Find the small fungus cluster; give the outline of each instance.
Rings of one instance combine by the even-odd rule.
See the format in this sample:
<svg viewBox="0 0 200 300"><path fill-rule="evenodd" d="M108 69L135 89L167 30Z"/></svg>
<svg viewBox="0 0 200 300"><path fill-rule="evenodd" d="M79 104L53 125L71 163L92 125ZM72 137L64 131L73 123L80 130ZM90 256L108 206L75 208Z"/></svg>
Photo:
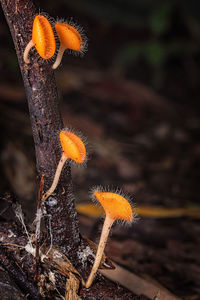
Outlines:
<svg viewBox="0 0 200 300"><path fill-rule="evenodd" d="M68 49L74 53L81 54L85 52L87 48L87 40L84 33L82 29L75 24L71 24L63 21L50 21L47 16L41 14L37 14L34 19L32 29L32 38L27 45L24 51L24 59L25 63L29 64L30 62L29 58L28 58L31 48L35 47L40 57L46 60L53 58L56 52L56 41L58 36L60 45L57 54L55 61L52 67L55 70L60 64L65 50Z"/></svg>
<svg viewBox="0 0 200 300"><path fill-rule="evenodd" d="M120 192L111 192L99 187L92 189L92 199L99 202L103 208L105 212L105 219L99 243L93 267L87 281L85 285L87 289L90 287L94 279L100 264L104 250L108 237L110 230L113 224L117 220L121 220L125 222L132 222L134 216L132 208L127 198ZM73 130L65 129L60 132L59 136L60 142L62 149L62 154L56 170L52 185L45 193L43 196L43 201L45 201L55 190L59 181L60 175L62 170L65 163L68 159L78 164L84 164L86 160L87 156L85 144L83 139L72 131Z"/></svg>
<svg viewBox="0 0 200 300"><path fill-rule="evenodd" d="M31 63L28 57L32 47L35 47L39 55L45 60L53 58L56 52L56 40L55 33L58 37L60 44L55 61L52 67L54 69L58 68L65 50L68 49L77 53L83 53L86 49L87 42L85 36L81 30L73 24L70 24L62 21L58 21L51 23L46 16L39 14L34 19L32 29L32 38L25 48L24 55L24 60L27 64ZM89 276L85 284L86 288L90 287L94 279L100 264L111 227L116 220L121 220L127 222L131 222L133 219L133 210L127 198L121 193L111 191L100 188L94 188L92 191L92 198L98 201L102 206L105 212L105 219L98 247L93 267ZM43 195L42 200L44 201L53 194L58 184L61 173L66 161L73 162L79 165L83 165L86 161L87 155L85 143L82 137L78 135L73 131L68 129L65 129L60 132L59 136L62 152L51 186Z"/></svg>

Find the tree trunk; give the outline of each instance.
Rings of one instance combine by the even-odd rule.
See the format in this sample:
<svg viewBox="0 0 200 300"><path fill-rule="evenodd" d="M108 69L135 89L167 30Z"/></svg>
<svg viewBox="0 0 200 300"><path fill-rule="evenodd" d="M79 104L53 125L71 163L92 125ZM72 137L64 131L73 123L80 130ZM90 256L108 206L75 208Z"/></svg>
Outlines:
<svg viewBox="0 0 200 300"><path fill-rule="evenodd" d="M24 83L29 109L35 147L37 169L39 180L43 172L45 174L44 181L44 188L45 192L50 186L61 154L58 137L59 132L63 127L58 105L58 96L54 73L51 67L52 63L41 59L35 50L31 50L30 59L30 64L25 64L23 58L23 53L27 43L31 40L32 36L31 30L36 10L31 0L1 0L2 7L10 29L14 43ZM57 188L53 197L54 201L46 201L45 205L47 213L46 223L47 227L51 227L53 246L66 255L82 275L88 274L91 267L89 264L89 258L86 262L81 262L80 256L85 244L79 233L79 227L72 190L72 186L70 165L68 163L63 171ZM82 299L141 299L124 289L102 277L97 275L95 284L87 291L84 287L79 291ZM15 280L23 291L30 290L31 299L36 299L34 281L32 286L29 280L23 290L23 284L26 277L23 270L19 268L20 263L26 272L29 279L34 277L34 265L33 256L29 255L28 259L22 261L19 255L15 257L16 263L13 261L15 252L13 254L13 258L10 264L6 260L6 251L0 252L0 262L12 276L20 277ZM3 243L19 244L23 239L23 246L27 244L27 240L18 229L14 231L16 237L9 237L9 226L2 224L0 228ZM65 291L64 281L60 280L61 288ZM14 230L13 224L11 229ZM93 261L93 256L90 261Z"/></svg>
<svg viewBox="0 0 200 300"><path fill-rule="evenodd" d="M43 172L45 174L44 183L44 190L47 190L51 183L59 160L61 155L61 150L59 146L58 133L63 127L58 105L58 96L54 73L51 67L52 63L41 59L35 50L31 51L31 64L25 64L23 57L23 53L26 46L32 37L32 28L33 20L36 14L36 10L31 0L2 0L2 5L13 39L24 83L29 109L35 148L37 169L39 178ZM53 240L53 245L60 248L67 255L72 254L71 250L78 247L80 241L79 228L72 190L72 185L70 167L67 163L62 173L54 198L56 205L52 206L48 205L48 201L45 202L47 213L50 217L51 229Z"/></svg>

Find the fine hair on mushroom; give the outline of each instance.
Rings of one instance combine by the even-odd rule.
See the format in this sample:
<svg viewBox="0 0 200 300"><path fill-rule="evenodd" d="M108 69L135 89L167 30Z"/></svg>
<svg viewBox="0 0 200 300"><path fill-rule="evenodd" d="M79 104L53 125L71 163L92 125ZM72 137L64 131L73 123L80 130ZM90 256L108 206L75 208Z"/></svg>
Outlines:
<svg viewBox="0 0 200 300"><path fill-rule="evenodd" d="M62 154L57 167L51 187L47 190L43 196L42 200L44 201L53 193L56 188L63 168L66 161L72 162L80 166L80 165L84 166L85 165L87 160L86 141L84 137L80 134L76 134L74 130L68 128L62 129L59 134L59 138L62 151Z"/></svg>
<svg viewBox="0 0 200 300"><path fill-rule="evenodd" d="M71 20L69 22L62 20L64 19L59 20L59 18L55 23L54 25L56 33L57 33L60 44L56 59L52 67L54 69L55 69L60 65L63 55L66 49L69 53L71 53L75 55L80 55L82 56L87 50L87 38L82 27Z"/></svg>
<svg viewBox="0 0 200 300"><path fill-rule="evenodd" d="M87 289L90 287L94 279L100 264L102 257L107 241L110 230L112 226L115 221L120 220L127 223L132 223L135 215L132 207L130 203L129 204L130 198L126 197L125 199L124 194L121 190L117 190L117 192L110 191L107 189L100 187L96 187L91 190L92 199L99 202L102 206L105 212L105 218L98 247L94 263L90 274L85 285Z"/></svg>

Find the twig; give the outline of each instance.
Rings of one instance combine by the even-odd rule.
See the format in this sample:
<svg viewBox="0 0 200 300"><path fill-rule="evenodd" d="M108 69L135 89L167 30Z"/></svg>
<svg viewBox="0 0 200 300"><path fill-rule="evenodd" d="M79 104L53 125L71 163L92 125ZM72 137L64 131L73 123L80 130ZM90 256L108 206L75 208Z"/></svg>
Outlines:
<svg viewBox="0 0 200 300"><path fill-rule="evenodd" d="M182 300L178 297L177 297L171 293L165 288L160 286L161 285L157 286L156 285L140 277L120 266L116 264L114 264L116 268L114 271L101 270L100 272L108 278L114 281L120 282L119 283L123 286L124 286L133 292L138 295L142 294L153 300L159 293L160 296L159 300L160 299L165 300Z"/></svg>
<svg viewBox="0 0 200 300"><path fill-rule="evenodd" d="M41 227L42 209L42 195L44 187L44 173L42 173L41 178L40 185L38 193L38 201L36 217L36 229L35 236L36 242L35 240L36 250L36 254L35 258L36 262L36 276L35 276L37 283L39 280L39 265L40 259L39 255L40 243L40 233Z"/></svg>

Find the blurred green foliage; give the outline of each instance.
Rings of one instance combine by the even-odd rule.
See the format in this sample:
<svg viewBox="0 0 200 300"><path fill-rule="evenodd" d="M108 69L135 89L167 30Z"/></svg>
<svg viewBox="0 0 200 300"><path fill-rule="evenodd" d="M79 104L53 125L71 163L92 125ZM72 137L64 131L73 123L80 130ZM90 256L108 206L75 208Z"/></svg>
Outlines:
<svg viewBox="0 0 200 300"><path fill-rule="evenodd" d="M152 83L155 88L159 88L162 86L165 74L165 70L167 63L172 60L196 59L200 51L200 0L194 0L187 1L179 0L158 1L152 0L99 0L75 0L67 4L71 7L91 16L96 19L104 25L118 28L121 26L124 30L129 32L130 37L114 51L112 62L114 68L120 70L124 70L131 65L134 65L139 60L144 60L147 65L152 69Z"/></svg>
<svg viewBox="0 0 200 300"><path fill-rule="evenodd" d="M94 17L99 19L99 21L110 23L119 23L119 24L135 26L135 25L142 26L147 20L153 31L160 33L166 30L170 23L170 20L169 20L174 9L180 10L186 17L190 16L195 19L199 22L200 16L200 0L192 0L188 1L180 0L170 0L166 1L162 0L157 1L153 0L91 0L75 0L71 1L63 0L62 2L67 4L69 7L73 7L74 9L83 13L88 14ZM48 2L50 6L58 4L54 2Z"/></svg>

